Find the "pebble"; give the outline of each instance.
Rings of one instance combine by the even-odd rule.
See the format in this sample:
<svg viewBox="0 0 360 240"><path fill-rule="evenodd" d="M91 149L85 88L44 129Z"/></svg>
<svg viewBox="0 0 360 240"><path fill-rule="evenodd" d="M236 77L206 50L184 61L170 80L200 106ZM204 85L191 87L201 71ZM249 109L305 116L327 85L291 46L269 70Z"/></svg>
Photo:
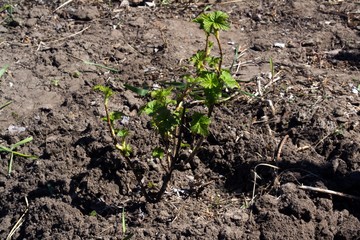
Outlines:
<svg viewBox="0 0 360 240"><path fill-rule="evenodd" d="M26 129L27 128L18 126L10 125L8 128L8 130L11 135L20 133L26 131Z"/></svg>
<svg viewBox="0 0 360 240"><path fill-rule="evenodd" d="M281 43L277 42L275 44L274 42L274 47L281 48L285 48L285 43Z"/></svg>
<svg viewBox="0 0 360 240"><path fill-rule="evenodd" d="M37 19L35 18L31 18L27 20L24 25L29 28L30 28L36 25L37 21Z"/></svg>
<svg viewBox="0 0 360 240"><path fill-rule="evenodd" d="M0 33L7 33L9 30L5 27L1 25L0 26Z"/></svg>

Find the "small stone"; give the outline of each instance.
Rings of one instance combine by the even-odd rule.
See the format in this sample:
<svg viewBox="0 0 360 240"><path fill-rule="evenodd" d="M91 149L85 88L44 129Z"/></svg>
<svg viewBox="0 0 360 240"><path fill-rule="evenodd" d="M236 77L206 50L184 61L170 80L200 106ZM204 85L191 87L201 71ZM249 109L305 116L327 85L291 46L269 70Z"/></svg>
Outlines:
<svg viewBox="0 0 360 240"><path fill-rule="evenodd" d="M145 18L139 17L134 20L129 22L128 24L133 27L141 27L145 25L146 25L146 21L143 19Z"/></svg>
<svg viewBox="0 0 360 240"><path fill-rule="evenodd" d="M281 48L285 48L285 43L281 43L277 42L275 44L274 42L274 47Z"/></svg>
<svg viewBox="0 0 360 240"><path fill-rule="evenodd" d="M9 30L5 27L1 25L0 26L0 33L7 33L8 31Z"/></svg>
<svg viewBox="0 0 360 240"><path fill-rule="evenodd" d="M101 15L96 7L87 7L89 8L81 9L74 10L68 13L72 16L72 18L76 20L89 21L93 20L99 17Z"/></svg>
<svg viewBox="0 0 360 240"><path fill-rule="evenodd" d="M37 21L37 19L35 18L31 18L27 20L24 25L29 28L30 28L36 25Z"/></svg>
<svg viewBox="0 0 360 240"><path fill-rule="evenodd" d="M314 39L308 39L304 41L304 43L303 41L301 45L304 47L311 47L316 45L316 43Z"/></svg>
<svg viewBox="0 0 360 240"><path fill-rule="evenodd" d="M340 117L336 118L337 122L341 123L345 123L349 121L348 120L346 117Z"/></svg>
<svg viewBox="0 0 360 240"><path fill-rule="evenodd" d="M334 108L333 115L336 117L341 117L345 115L344 111L342 109L336 108L335 110Z"/></svg>

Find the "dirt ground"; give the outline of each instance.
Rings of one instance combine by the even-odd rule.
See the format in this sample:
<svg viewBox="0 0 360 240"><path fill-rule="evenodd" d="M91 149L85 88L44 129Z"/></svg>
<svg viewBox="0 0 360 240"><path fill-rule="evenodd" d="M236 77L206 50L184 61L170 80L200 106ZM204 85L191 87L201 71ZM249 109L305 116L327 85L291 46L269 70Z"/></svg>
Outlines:
<svg viewBox="0 0 360 240"><path fill-rule="evenodd" d="M139 108L145 101L123 87L125 83L137 86L160 84L164 81L179 81L188 64L186 60L199 49L204 48L204 35L191 20L203 11L206 4L200 1L195 3L173 2L167 5L151 7L151 1L135 3L131 1L129 6L121 7L119 1L74 1L57 9L64 1L14 0L1 2L0 7L12 3L13 11L1 9L0 18L0 68L9 63L8 71L0 78L0 105L13 101L0 111L0 145L9 146L29 136L34 140L16 150L38 156L36 160L16 157L10 177L7 172L9 155L1 152L0 171L0 239L6 239L13 227L20 223L11 239L124 239L121 220L123 208L126 215L127 234L133 234L132 239L360 239L360 4L356 1L281 0L217 1L212 8L229 13L232 28L222 36L225 55L225 66L230 67L244 90L258 96L254 97L242 95L223 106L216 108L210 134L196 160L197 168L193 171L185 169L176 172L161 202L148 204L141 194L132 173L112 145L108 130L101 118L104 114L101 95L91 89L97 84L109 85L117 94L111 103L111 108L127 113L131 142L135 149L134 161L150 164L149 150L156 138L149 128L148 119L138 115ZM195 181L206 188L194 195L189 190ZM269 58L273 59L276 77L270 78ZM89 61L119 70L115 72L84 62ZM147 169L149 174L159 174L160 168L153 166ZM240 49L241 55L234 59L234 48ZM257 176L254 193L254 176Z"/></svg>

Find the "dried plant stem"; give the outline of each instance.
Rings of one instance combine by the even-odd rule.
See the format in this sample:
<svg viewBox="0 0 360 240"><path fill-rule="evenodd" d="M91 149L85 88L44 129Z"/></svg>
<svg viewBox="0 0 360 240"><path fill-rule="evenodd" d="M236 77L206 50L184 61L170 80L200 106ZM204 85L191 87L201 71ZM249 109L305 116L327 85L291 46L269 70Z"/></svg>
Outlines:
<svg viewBox="0 0 360 240"><path fill-rule="evenodd" d="M281 160L281 153L284 145L289 137L289 135L286 135L282 140L279 146L277 153L276 160L277 162Z"/></svg>
<svg viewBox="0 0 360 240"><path fill-rule="evenodd" d="M52 12L54 13L62 8L73 1L74 0L69 0L67 1L59 6L60 7L58 7Z"/></svg>
<svg viewBox="0 0 360 240"><path fill-rule="evenodd" d="M302 186L299 186L300 189L313 191L335 195L339 196L353 199L360 200L360 197L348 194L335 191L331 190L324 189L315 187L300 185Z"/></svg>
<svg viewBox="0 0 360 240"><path fill-rule="evenodd" d="M6 240L11 240L12 238L12 237L17 230L17 228L18 230L24 221L24 218L27 213L29 209L29 205L27 197L25 195L25 198L26 208L24 212L15 224L9 233L6 238Z"/></svg>

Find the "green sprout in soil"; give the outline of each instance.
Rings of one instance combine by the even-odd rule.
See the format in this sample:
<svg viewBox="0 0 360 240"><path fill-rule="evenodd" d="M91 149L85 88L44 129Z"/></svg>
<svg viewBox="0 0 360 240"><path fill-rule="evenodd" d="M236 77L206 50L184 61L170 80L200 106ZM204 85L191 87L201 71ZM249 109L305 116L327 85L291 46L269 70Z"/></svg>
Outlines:
<svg viewBox="0 0 360 240"><path fill-rule="evenodd" d="M116 129L113 122L119 119L124 115L119 112L110 112L108 105L109 100L114 93L109 87L97 85L94 89L103 93L106 116L104 118L108 125L115 148L119 150L128 165L132 170L140 187L142 193L148 202L159 202L165 192L175 170L182 168L187 164L193 165L193 161L210 132L211 119L214 114L214 108L231 99L234 89L239 89L240 85L232 76L228 69L222 68L223 52L220 37L221 31L229 30L228 15L220 10L202 14L192 21L198 24L205 34L205 48L196 52L190 59L194 69L193 74L189 74L183 77L183 81L167 83L159 89L151 90L125 85L130 90L147 99L147 103L141 108L141 113L148 115L151 120L151 126L159 138L159 145L153 147L152 156L159 159L166 171L162 177L162 183L158 185L144 179L146 175L137 169L132 159L132 148L125 138L129 135L127 129ZM215 44L219 50L219 56L213 55L212 50ZM209 40L215 38L215 43Z"/></svg>
<svg viewBox="0 0 360 240"><path fill-rule="evenodd" d="M6 65L0 69L0 78L5 74L9 66L8 64Z"/></svg>
<svg viewBox="0 0 360 240"><path fill-rule="evenodd" d="M55 87L60 87L60 80L58 79L54 79L50 81L51 85Z"/></svg>
<svg viewBox="0 0 360 240"><path fill-rule="evenodd" d="M5 103L0 105L0 110L1 110L6 107L12 103L12 101L9 101Z"/></svg>
<svg viewBox="0 0 360 240"><path fill-rule="evenodd" d="M135 234L127 234L126 220L125 209L123 208L121 216L122 224L122 238L120 239L125 240L130 240L133 236Z"/></svg>
<svg viewBox="0 0 360 240"><path fill-rule="evenodd" d="M11 145L10 147L5 147L7 146L0 145L0 152L4 152L8 154L10 154L10 156L8 164L8 173L9 177L11 175L13 162L15 156L24 157L22 158L36 159L37 157L19 152L14 150L22 145L23 145L32 141L33 139L32 137L28 137L16 143Z"/></svg>
<svg viewBox="0 0 360 240"><path fill-rule="evenodd" d="M14 10L15 8L13 4L11 4L12 1L9 2L11 3L2 4L4 5L0 6L0 13L4 13L6 14L6 18L2 21L4 22L9 26L15 27L19 26L20 23L16 20L14 18L13 13L14 15Z"/></svg>

